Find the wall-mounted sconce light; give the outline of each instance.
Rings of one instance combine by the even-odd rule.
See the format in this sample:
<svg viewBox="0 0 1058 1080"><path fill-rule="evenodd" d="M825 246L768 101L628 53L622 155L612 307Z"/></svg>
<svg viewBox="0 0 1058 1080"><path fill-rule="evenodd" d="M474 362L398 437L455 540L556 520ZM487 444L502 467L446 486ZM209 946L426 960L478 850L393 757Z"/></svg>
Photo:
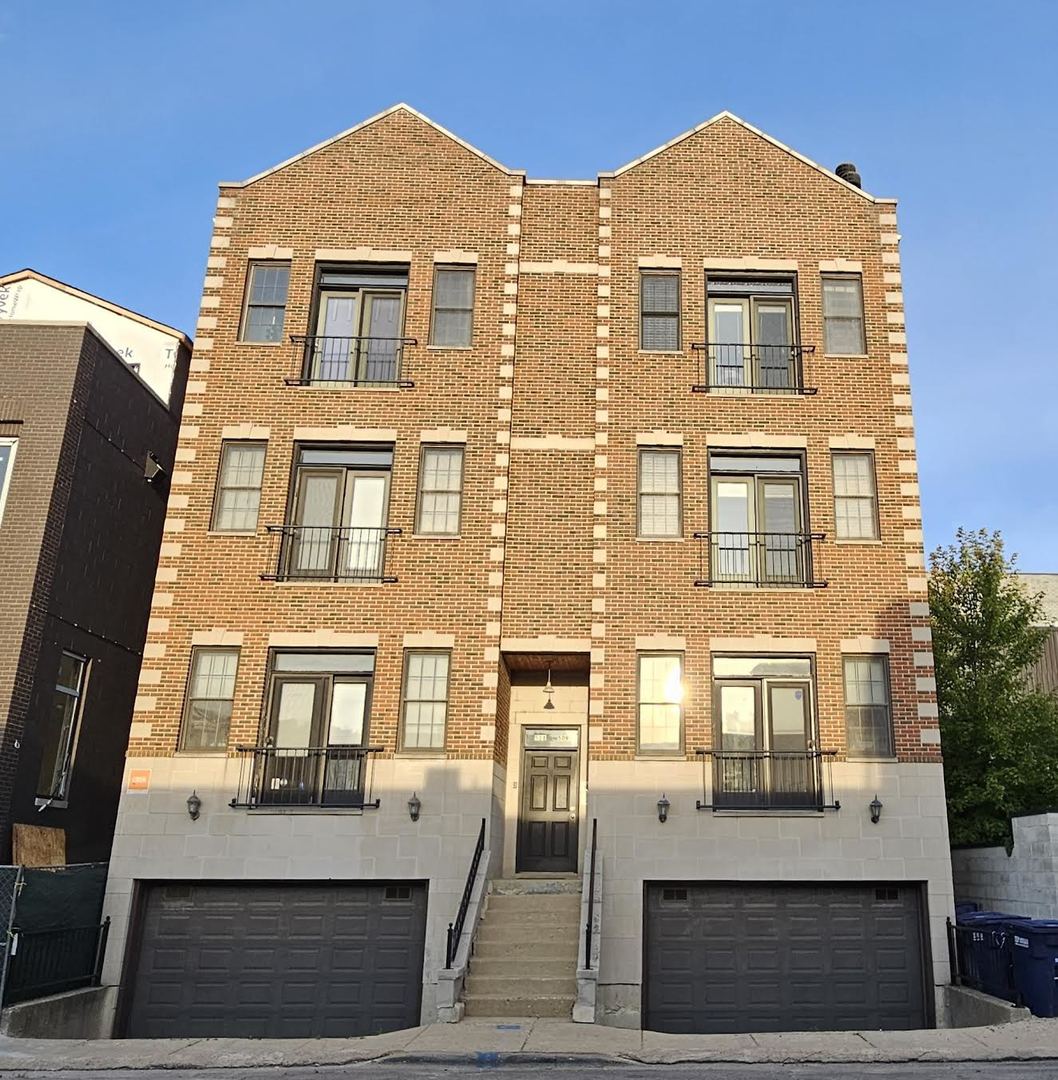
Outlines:
<svg viewBox="0 0 1058 1080"><path fill-rule="evenodd" d="M879 822L883 806L876 793L869 805L870 819L873 824L877 824Z"/></svg>
<svg viewBox="0 0 1058 1080"><path fill-rule="evenodd" d="M197 791L193 791L186 801L186 804L190 819L193 821L198 820L201 811L202 801L197 795Z"/></svg>
<svg viewBox="0 0 1058 1080"><path fill-rule="evenodd" d="M548 697L543 707L546 710L554 710L555 706L553 700L553 696L555 692L552 682L551 669L549 664L546 683L544 689L544 693Z"/></svg>
<svg viewBox="0 0 1058 1080"><path fill-rule="evenodd" d="M167 473L153 452L148 452L145 463L144 473L144 477L147 483L158 486L164 483L167 477Z"/></svg>
<svg viewBox="0 0 1058 1080"><path fill-rule="evenodd" d="M417 822L420 817L422 805L417 793L413 793L407 804L410 818L412 822Z"/></svg>
<svg viewBox="0 0 1058 1080"><path fill-rule="evenodd" d="M657 804L659 822L663 824L667 821L669 811L671 803L663 793Z"/></svg>

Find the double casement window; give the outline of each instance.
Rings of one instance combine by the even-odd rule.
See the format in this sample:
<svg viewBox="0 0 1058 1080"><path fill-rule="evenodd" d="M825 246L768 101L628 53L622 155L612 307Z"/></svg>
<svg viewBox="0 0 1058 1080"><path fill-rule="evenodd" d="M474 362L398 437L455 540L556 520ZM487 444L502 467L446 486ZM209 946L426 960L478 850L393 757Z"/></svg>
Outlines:
<svg viewBox="0 0 1058 1080"><path fill-rule="evenodd" d="M834 452L832 459L834 494L835 531L837 539L874 540L879 539L879 531L874 461L873 454L869 452L842 452Z"/></svg>
<svg viewBox="0 0 1058 1080"><path fill-rule="evenodd" d="M638 749L646 753L679 753L683 747L683 655L678 653L639 653L638 658Z"/></svg>
<svg viewBox="0 0 1058 1080"><path fill-rule="evenodd" d="M17 438L0 438L0 524L3 520L4 510L11 479L17 445Z"/></svg>
<svg viewBox="0 0 1058 1080"><path fill-rule="evenodd" d="M460 348L469 347L472 341L475 282L475 271L472 267L456 266L436 266L434 276L433 301L430 344L440 347Z"/></svg>
<svg viewBox="0 0 1058 1080"><path fill-rule="evenodd" d="M329 444L297 447L292 525L287 526L279 575L286 578L377 581L382 579L393 450L391 446Z"/></svg>
<svg viewBox="0 0 1058 1080"><path fill-rule="evenodd" d="M643 271L640 275L640 349L647 351L674 352L680 350L680 274L676 271Z"/></svg>
<svg viewBox="0 0 1058 1080"><path fill-rule="evenodd" d="M808 658L789 657L713 656L714 716L714 805L718 807L812 807L818 803L821 790L812 701L812 661Z"/></svg>
<svg viewBox="0 0 1058 1080"><path fill-rule="evenodd" d="M403 338L405 299L408 281L408 267L375 264L362 267L351 265L322 265L317 268L315 333L307 340L305 380L314 383L361 385L386 385L399 383Z"/></svg>
<svg viewBox="0 0 1058 1080"><path fill-rule="evenodd" d="M406 651L401 711L401 747L406 750L439 750L444 748L450 664L450 652L434 651Z"/></svg>
<svg viewBox="0 0 1058 1080"><path fill-rule="evenodd" d="M212 525L213 531L238 532L254 532L257 526L265 455L264 442L225 441L222 445Z"/></svg>
<svg viewBox="0 0 1058 1080"><path fill-rule="evenodd" d="M804 462L801 456L712 453L709 460L711 478L710 559L710 577L713 584L774 585L804 585L811 581L810 554L804 527Z"/></svg>
<svg viewBox="0 0 1058 1080"><path fill-rule="evenodd" d="M257 262L249 264L245 307L241 339L246 342L277 343L282 341L289 284L290 267L288 263Z"/></svg>
<svg viewBox="0 0 1058 1080"><path fill-rule="evenodd" d="M463 473L464 450L462 446L442 445L424 445L421 452L416 522L416 533L424 535L453 536L459 534Z"/></svg>
<svg viewBox="0 0 1058 1080"><path fill-rule="evenodd" d="M639 452L638 473L638 536L647 538L679 537L681 533L681 470L680 451L673 449L644 449Z"/></svg>
<svg viewBox="0 0 1058 1080"><path fill-rule="evenodd" d="M745 280L710 278L707 282L709 386L717 389L790 390L798 385L800 380L795 331L794 288L793 279L773 279Z"/></svg>
<svg viewBox="0 0 1058 1080"><path fill-rule="evenodd" d="M272 653L270 669L267 744L262 754L259 796L262 803L297 805L362 805L374 668L373 652L279 652Z"/></svg>
<svg viewBox="0 0 1058 1080"><path fill-rule="evenodd" d="M50 713L42 726L43 744L36 796L42 800L65 800L68 794L77 730L81 718L88 666L88 660L70 652L62 652L55 686L52 693Z"/></svg>
<svg viewBox="0 0 1058 1080"><path fill-rule="evenodd" d="M822 278L825 352L830 355L861 355L866 352L862 287L862 279L858 276L837 276L829 275Z"/></svg>
<svg viewBox="0 0 1058 1080"><path fill-rule="evenodd" d="M883 655L844 656L844 675L846 714L847 752L851 757L886 758L894 756L887 658Z"/></svg>
<svg viewBox="0 0 1058 1080"><path fill-rule="evenodd" d="M223 751L227 749L239 653L237 649L196 647L192 651L190 672L179 747L183 750Z"/></svg>

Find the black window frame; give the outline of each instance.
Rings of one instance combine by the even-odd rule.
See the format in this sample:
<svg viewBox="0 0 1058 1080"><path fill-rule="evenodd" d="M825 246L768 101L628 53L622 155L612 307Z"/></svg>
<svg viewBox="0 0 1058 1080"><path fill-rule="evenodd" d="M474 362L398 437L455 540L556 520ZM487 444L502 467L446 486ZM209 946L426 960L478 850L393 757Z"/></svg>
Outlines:
<svg viewBox="0 0 1058 1080"><path fill-rule="evenodd" d="M662 354L674 354L682 351L683 334L682 319L682 270L675 268L660 268L640 267L639 272L639 351ZM662 277L676 279L676 306L674 312L646 308L645 303L644 279L650 277ZM644 321L648 318L663 318L674 319L676 328L675 343L672 348L655 348L646 345L644 337Z"/></svg>

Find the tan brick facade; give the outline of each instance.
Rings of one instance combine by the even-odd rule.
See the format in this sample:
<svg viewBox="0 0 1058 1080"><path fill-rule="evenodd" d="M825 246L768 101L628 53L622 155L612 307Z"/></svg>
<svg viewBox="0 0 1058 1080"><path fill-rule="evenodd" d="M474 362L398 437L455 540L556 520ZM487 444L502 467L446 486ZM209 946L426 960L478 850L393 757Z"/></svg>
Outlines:
<svg viewBox="0 0 1058 1080"><path fill-rule="evenodd" d="M593 762L634 785L637 750L637 640L660 635L683 643L685 688L683 763L697 771L694 749L713 743L712 654L718 651L797 651L813 655L819 744L845 755L842 652L888 648L896 754L890 783L903 765L928 767L931 821L944 819L920 517L894 204L871 197L726 114L628 167L590 182L532 181L489 160L403 106L250 182L221 186L155 601L164 616L151 625L130 762L191 778L191 762L176 753L192 644L224 631L241 644L229 748L260 741L269 647L277 634L378 635L369 738L401 767L397 732L405 635L427 633L454 635L445 756L496 769L467 820L483 806L509 823L517 807L497 805L519 752L513 724L521 701L504 654L537 655L538 664L569 651L582 655L590 690L581 768L591 797ZM285 335L309 333L316 263L333 258L409 265L403 375L413 388L333 389L285 385L300 367L296 347L239 342L250 259L278 259L291 263ZM298 431L393 444L391 494L386 572L399 580L373 586L262 581L272 547L263 527L286 521ZM785 447L804 451L811 531L827 534L814 553L815 575L827 588L711 588L694 585L702 575L699 533L710 529L708 450ZM795 302L810 394L698 394L703 359L690 345L707 340L706 271L745 275L778 270L795 277ZM441 428L466 435L461 535L442 539L413 535L420 443ZM209 532L221 441L235 433L268 440L259 524L253 536ZM663 542L637 539L637 452L650 445L682 446L682 539ZM835 542L831 452L869 446L875 455L881 540L868 543ZM448 260L476 265L472 349L429 347L434 263ZM862 273L867 352L852 358L824 354L821 271ZM680 269L681 349L667 354L640 352L639 270ZM934 854L935 871L889 863L883 874L929 880L937 919L950 898L950 879ZM131 834L115 876L135 879L147 847ZM849 814L860 815L885 772L867 770ZM211 876L209 868L179 869L177 876ZM461 873L465 841L447 877ZM141 815L142 805L128 795L126 813ZM388 795L398 807L409 794L400 787ZM185 796L174 782L172 814ZM632 793L654 803L654 786ZM613 983L636 984L635 970Z"/></svg>

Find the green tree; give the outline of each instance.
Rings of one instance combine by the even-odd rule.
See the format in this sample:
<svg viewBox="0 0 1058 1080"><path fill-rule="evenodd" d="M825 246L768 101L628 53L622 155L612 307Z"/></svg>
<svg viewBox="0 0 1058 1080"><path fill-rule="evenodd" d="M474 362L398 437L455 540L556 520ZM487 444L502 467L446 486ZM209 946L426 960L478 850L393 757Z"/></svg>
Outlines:
<svg viewBox="0 0 1058 1080"><path fill-rule="evenodd" d="M1049 631L1042 624L1041 595L1030 595L1013 575L1015 558L1007 558L999 532L958 530L954 544L936 549L931 556L929 593L950 832L953 843L1006 843L1010 835L1010 816L1058 808L1058 698L1034 689L1025 678L1025 669L1039 658Z"/></svg>

